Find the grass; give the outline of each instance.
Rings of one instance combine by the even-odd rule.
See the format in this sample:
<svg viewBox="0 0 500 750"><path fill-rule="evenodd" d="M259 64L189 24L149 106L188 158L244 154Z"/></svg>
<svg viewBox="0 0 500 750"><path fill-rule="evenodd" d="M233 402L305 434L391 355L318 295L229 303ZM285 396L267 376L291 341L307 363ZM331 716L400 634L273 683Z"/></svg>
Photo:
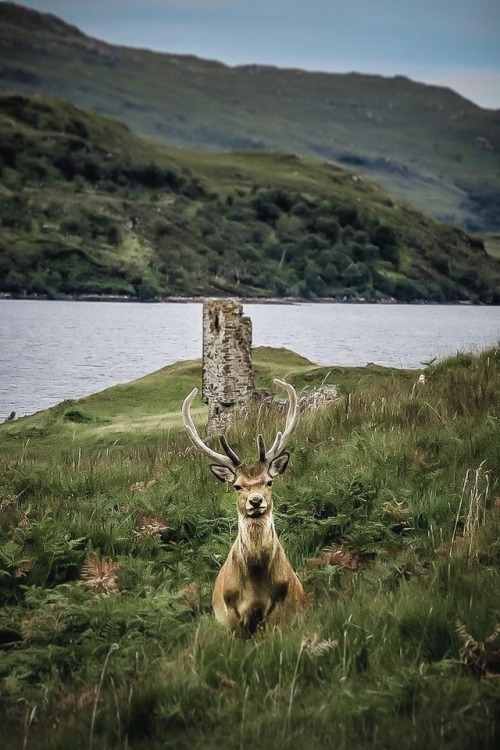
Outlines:
<svg viewBox="0 0 500 750"><path fill-rule="evenodd" d="M500 352L496 348L475 356L465 354L425 368L425 384L417 382L419 373L378 367L321 369L286 350L261 349L254 354L257 385L269 387L273 376L287 377L299 389L327 380L339 384L341 399L324 410L304 414L293 441L292 468L275 487L278 534L311 599L311 608L288 627L247 640L231 640L211 617L211 587L236 531L234 497L211 478L205 460L193 452L178 419L182 398L200 379L200 362L179 363L133 383L0 426L0 506L1 676L0 708L5 748L163 748L222 747L331 748L495 748L500 735L500 685L494 661L466 648L455 624L458 619L476 641L484 643L500 620L498 600L500 552L499 449ZM278 414L259 412L231 431L230 440L249 461L256 454L255 435L261 429L268 438L280 423ZM205 414L200 406L196 412L201 425Z"/></svg>
<svg viewBox="0 0 500 750"><path fill-rule="evenodd" d="M490 233L485 235L485 246L488 253L492 257L497 259L500 258L500 234Z"/></svg>

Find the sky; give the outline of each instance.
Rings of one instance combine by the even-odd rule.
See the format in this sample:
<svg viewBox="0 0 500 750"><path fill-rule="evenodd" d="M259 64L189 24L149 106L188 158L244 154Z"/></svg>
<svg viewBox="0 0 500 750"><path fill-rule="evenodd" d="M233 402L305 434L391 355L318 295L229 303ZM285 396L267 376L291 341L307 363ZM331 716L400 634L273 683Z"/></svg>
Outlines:
<svg viewBox="0 0 500 750"><path fill-rule="evenodd" d="M449 87L482 107L500 110L500 0L23 0L23 5L54 14L75 25L89 35L111 43L175 53L192 54L234 65L257 63L327 72L360 72L387 76L404 75L415 80Z"/></svg>

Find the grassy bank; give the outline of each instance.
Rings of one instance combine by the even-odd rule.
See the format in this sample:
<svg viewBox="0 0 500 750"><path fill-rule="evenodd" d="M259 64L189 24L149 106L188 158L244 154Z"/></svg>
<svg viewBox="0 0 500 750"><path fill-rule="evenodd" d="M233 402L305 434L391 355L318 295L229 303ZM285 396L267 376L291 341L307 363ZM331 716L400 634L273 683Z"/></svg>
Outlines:
<svg viewBox="0 0 500 750"><path fill-rule="evenodd" d="M500 555L499 454L500 351L496 348L478 356L463 355L425 369L425 383L417 383L419 373L372 367L357 369L318 368L285 350L261 349L254 354L258 385L269 387L274 376L287 377L297 388L329 382L340 385L341 400L322 411L305 413L294 439L291 470L275 487L278 533L311 598L311 608L288 628L247 641L231 640L213 621L210 610L211 587L236 531L234 497L209 476L205 460L193 453L179 422L182 397L201 380L200 362L181 363L131 383L0 426L1 585L1 712L5 748L217 748L275 747L280 748L434 748L497 747L500 731L499 643L466 646L467 633L483 644L500 620L498 596ZM230 442L250 460L256 454L255 435L260 429L268 439L279 424L279 415L259 413L233 432ZM194 413L202 425L205 414L200 402Z"/></svg>

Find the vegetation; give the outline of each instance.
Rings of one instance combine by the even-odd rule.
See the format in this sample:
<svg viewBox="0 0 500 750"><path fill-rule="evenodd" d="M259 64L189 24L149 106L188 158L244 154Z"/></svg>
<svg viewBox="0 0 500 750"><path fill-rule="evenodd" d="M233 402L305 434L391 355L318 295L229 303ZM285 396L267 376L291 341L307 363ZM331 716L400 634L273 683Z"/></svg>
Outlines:
<svg viewBox="0 0 500 750"><path fill-rule="evenodd" d="M250 297L284 297L414 301L499 303L500 299L500 262L486 254L482 241L449 226L441 225L403 204L397 204L377 186L344 169L278 152L251 151L214 155L168 149L139 139L122 125L59 101L5 94L0 96L0 291L12 295L83 296L114 295L146 300L173 296L227 294Z"/></svg>
<svg viewBox="0 0 500 750"><path fill-rule="evenodd" d="M311 598L311 608L290 626L246 640L231 639L214 623L210 610L210 590L235 533L234 497L209 477L206 462L192 450L179 422L182 398L201 378L200 362L180 363L134 382L0 426L0 587L3 605L0 618L2 739L4 748L215 748L275 747L346 748L497 748L500 735L500 659L498 594L500 554L499 463L500 349L493 349L478 356L464 355L427 367L423 374L372 367L357 369L318 368L288 351L263 349L254 353L258 386L270 388L272 376L285 376L298 388L334 381L341 388L340 400L321 411L305 413L295 438L290 472L275 487L278 533ZM229 435L239 453L252 457L258 430L268 439L282 419L272 410L255 413ZM204 408L193 412L203 422Z"/></svg>
<svg viewBox="0 0 500 750"><path fill-rule="evenodd" d="M278 148L331 161L369 176L394 194L435 217L473 230L500 229L500 113L481 109L449 89L416 83L401 76L389 78L356 74L339 75L257 66L229 67L213 61L114 46L90 38L57 18L9 3L0 3L0 59L4 84L18 93L47 95L64 98L90 110L119 119L140 135L186 147L212 150Z"/></svg>

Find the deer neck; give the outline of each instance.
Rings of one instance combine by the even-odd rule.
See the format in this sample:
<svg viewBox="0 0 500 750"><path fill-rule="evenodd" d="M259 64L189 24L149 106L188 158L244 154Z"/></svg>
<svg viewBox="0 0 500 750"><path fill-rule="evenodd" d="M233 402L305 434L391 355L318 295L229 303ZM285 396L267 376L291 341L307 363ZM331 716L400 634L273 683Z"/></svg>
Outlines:
<svg viewBox="0 0 500 750"><path fill-rule="evenodd" d="M277 539L272 512L271 512L262 517L250 518L239 513L238 520L238 546L241 557L247 565L262 565L270 562L274 555L277 543Z"/></svg>

